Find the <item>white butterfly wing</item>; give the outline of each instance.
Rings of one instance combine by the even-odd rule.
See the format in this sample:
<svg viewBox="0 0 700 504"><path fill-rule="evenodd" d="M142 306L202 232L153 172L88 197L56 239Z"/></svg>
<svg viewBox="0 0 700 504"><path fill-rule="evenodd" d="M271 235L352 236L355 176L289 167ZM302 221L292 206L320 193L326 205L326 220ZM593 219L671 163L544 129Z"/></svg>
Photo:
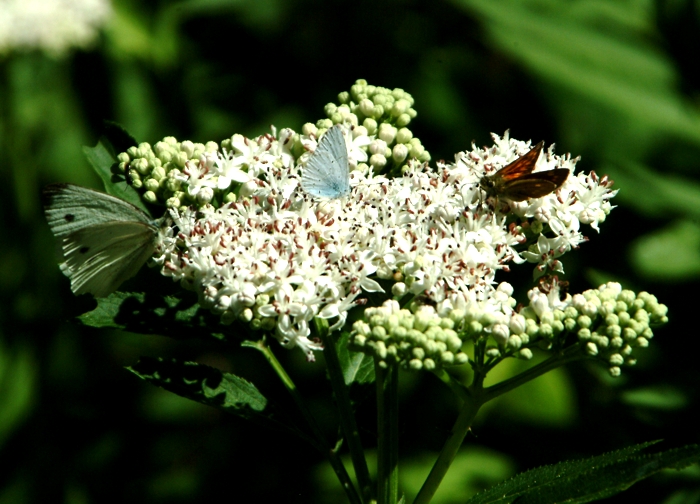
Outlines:
<svg viewBox="0 0 700 504"><path fill-rule="evenodd" d="M61 238L89 226L115 221L134 221L152 224L152 220L142 210L123 200L98 191L70 184L51 184L42 190L42 198L46 218L52 231L57 237Z"/></svg>
<svg viewBox="0 0 700 504"><path fill-rule="evenodd" d="M348 156L346 143L340 126L336 125L328 130L320 140L315 150L303 170L301 182L302 188L311 195L319 197L337 198L349 195L350 190Z"/></svg>
<svg viewBox="0 0 700 504"><path fill-rule="evenodd" d="M98 297L105 297L118 288L121 283L134 275L154 252L157 229L154 221L138 208L120 199L94 190L67 184L55 184L46 187L43 193L45 215L52 231L61 242L62 263L61 268L64 274L70 278L72 291L76 294L90 293Z"/></svg>
<svg viewBox="0 0 700 504"><path fill-rule="evenodd" d="M90 293L97 297L105 297L116 290L124 281L134 276L154 252L155 246L156 228L148 224L130 221L114 221L88 227L75 232L63 238L62 249L64 261L61 265L62 271L70 278L72 291L76 294Z"/></svg>

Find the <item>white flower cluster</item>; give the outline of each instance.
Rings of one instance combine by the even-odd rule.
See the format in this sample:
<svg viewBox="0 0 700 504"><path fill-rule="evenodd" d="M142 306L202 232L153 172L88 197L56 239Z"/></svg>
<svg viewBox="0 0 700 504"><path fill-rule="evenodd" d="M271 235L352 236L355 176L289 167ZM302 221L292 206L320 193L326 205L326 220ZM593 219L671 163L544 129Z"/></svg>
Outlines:
<svg viewBox="0 0 700 504"><path fill-rule="evenodd" d="M2 0L0 7L0 54L13 50L25 50L40 49L54 56L61 56L71 47L86 47L93 43L97 37L98 31L111 15L111 6L109 0Z"/></svg>
<svg viewBox="0 0 700 504"><path fill-rule="evenodd" d="M554 155L551 149L541 157L535 171L559 167L573 171L561 188L542 198L507 205L505 200L488 205L477 183L484 175L504 166L529 150L529 143L494 136L495 146L457 154L455 164L439 163L436 171L423 164L409 162L402 177L388 179L353 170L349 197L319 201L304 193L298 181L308 153L295 160L286 147L295 133L283 129L278 138L266 134L255 140L237 139L231 152L203 154L196 171L190 170L181 182L190 194L220 185L222 176L242 183L236 200L216 208L205 206L198 211L171 207L172 227L162 230L158 258L165 274L198 292L202 304L221 314L223 323L237 318L267 327L274 324L278 338L287 347L300 346L310 360L320 345L310 339L309 322L315 317L335 320L332 330L344 326L348 310L357 304L363 292L384 292L387 286L395 298L408 294L425 296L441 310L479 304L494 304L499 298L495 283L496 271L507 268L510 262L536 261L540 269L562 270L557 258L585 240L579 229L581 221L596 228L611 208L608 201L614 194L607 179L573 172L576 160ZM363 128L346 126L345 131L351 167L367 155L361 147L374 141ZM310 150L316 143L316 137L302 135L300 142ZM513 215L523 220L518 224L506 220ZM521 251L529 241L537 242L527 251ZM538 234L546 228L548 236Z"/></svg>

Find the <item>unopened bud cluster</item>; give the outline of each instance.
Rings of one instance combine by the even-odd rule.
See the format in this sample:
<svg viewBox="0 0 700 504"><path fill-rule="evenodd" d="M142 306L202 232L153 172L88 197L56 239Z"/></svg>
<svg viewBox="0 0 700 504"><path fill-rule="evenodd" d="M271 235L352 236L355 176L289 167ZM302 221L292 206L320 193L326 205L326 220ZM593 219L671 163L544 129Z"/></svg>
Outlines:
<svg viewBox="0 0 700 504"><path fill-rule="evenodd" d="M467 363L468 357L462 350L462 344L468 340L478 341L487 338L485 357L499 360L508 356L527 360L533 357L533 349L545 350L571 348L573 343L585 355L605 362L612 376L620 376L622 365L634 365L636 360L632 352L637 348L646 348L653 336L652 327L667 323L667 307L646 291L636 294L612 282L580 294L562 296L555 278L542 292L543 284L529 292L530 304L518 311L512 309L515 304L508 284L501 284L488 302L473 301L466 306L447 308L441 304L435 309L431 305L411 304L409 309L401 309L397 300L386 301L380 308L366 308L364 320L354 322L351 337L351 349L373 356L382 365L397 363L410 370L433 370L440 367ZM573 334L577 341L570 341Z"/></svg>
<svg viewBox="0 0 700 504"><path fill-rule="evenodd" d="M187 141L179 141L173 137L167 137L153 145L144 142L117 155L118 163L114 168L115 174L125 176L128 183L141 192L144 200L150 204L160 203L172 208L178 208L194 204L198 206L197 197L189 197L187 171L203 162L207 154L216 154L220 148L215 142L211 141L204 144Z"/></svg>
<svg viewBox="0 0 700 504"><path fill-rule="evenodd" d="M303 127L303 134L308 135L317 135L336 123L347 123L354 126L353 137L368 136L374 138L368 146L368 157L367 164L373 168L376 173L386 173L393 167L400 167L411 158L423 162L431 161L430 154L407 126L418 112L413 108L414 100L410 94L400 88L392 89L370 85L363 79L358 79L348 92L341 92L338 97L339 103L328 103L325 108L327 119L319 120L316 124L308 123ZM364 165L357 168L365 172Z"/></svg>
<svg viewBox="0 0 700 504"><path fill-rule="evenodd" d="M581 346L581 351L606 363L612 376L620 376L622 365L635 365L636 359L632 352L637 348L646 348L653 335L652 327L667 323L667 307L659 303L655 297L647 292L635 293L629 290L623 290L619 283L612 282L573 296L567 295L562 301L555 282L553 289L545 295L538 287L529 291L530 305L515 313L504 323L491 325L488 332L497 343L487 349L487 356L494 357L509 355L528 358L533 354L525 345L542 349L563 348L571 343L570 337L573 333ZM467 320L464 328L473 328L475 322Z"/></svg>
<svg viewBox="0 0 700 504"><path fill-rule="evenodd" d="M461 350L462 342L454 328L454 322L451 318L440 317L431 305L423 305L414 312L401 308L396 300L387 300L379 307L365 309L365 320L355 321L351 335L351 348L373 356L383 367L389 364L398 363L409 370L433 370L439 367L463 364L467 362L468 356Z"/></svg>
<svg viewBox="0 0 700 504"><path fill-rule="evenodd" d="M632 352L637 348L646 348L653 335L652 327L668 322L666 306L658 302L655 296L646 292L637 294L629 290L622 290L620 284L608 283L595 290L590 290L578 295L574 295L570 306L564 312L566 317L561 321L565 327L576 328L578 340L585 344L585 351L590 355L601 359L607 363L611 376L620 376L622 365L633 365L637 362Z"/></svg>

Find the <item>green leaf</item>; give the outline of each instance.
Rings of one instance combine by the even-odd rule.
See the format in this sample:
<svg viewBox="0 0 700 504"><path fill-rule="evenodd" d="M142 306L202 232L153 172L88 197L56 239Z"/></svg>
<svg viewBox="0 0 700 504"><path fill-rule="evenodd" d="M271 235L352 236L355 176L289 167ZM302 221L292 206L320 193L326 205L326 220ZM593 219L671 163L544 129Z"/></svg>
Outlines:
<svg viewBox="0 0 700 504"><path fill-rule="evenodd" d="M586 100L610 112L605 116L609 123L613 117L624 118L624 124L633 124L657 135L664 133L677 135L700 144L700 117L683 97L675 92L677 78L673 65L662 49L652 46L645 34L654 28L642 11L637 11L639 22L621 22L626 17L631 18L627 2L617 7L615 16L610 16L610 2L543 2L539 0L455 0L460 5L476 14L493 44L522 64L529 72L561 93L565 92L579 100ZM600 27L600 18L617 21L604 31Z"/></svg>
<svg viewBox="0 0 700 504"><path fill-rule="evenodd" d="M215 368L194 362L183 362L171 359L143 357L135 365L126 368L144 380L187 399L206 405L215 407L239 417L265 423L272 427L287 431L314 445L314 441L300 429L290 421L290 415L279 411L253 384L238 376L223 372Z"/></svg>
<svg viewBox="0 0 700 504"><path fill-rule="evenodd" d="M214 406L228 412L248 419L254 414L261 414L267 410L268 401L253 384L233 374L223 372L212 367L192 362L180 362L173 359L142 357L136 365L126 368L141 378L178 395L206 405Z"/></svg>
<svg viewBox="0 0 700 504"><path fill-rule="evenodd" d="M626 205L634 208L638 212L656 218L669 215L688 215L696 220L700 215L700 185L693 177L670 174L671 165L664 171L650 169L646 164L629 161L618 160L614 164L605 164L600 167L600 171L614 176L615 183L613 187L622 189L615 198L615 202L622 202Z"/></svg>
<svg viewBox="0 0 700 504"><path fill-rule="evenodd" d="M150 213L137 191L122 177L115 176L112 170L113 166L118 163L117 154L136 144L135 140L124 130L115 123L106 123L104 133L94 147L83 146L83 151L95 171L101 179L107 193L131 203L150 215Z"/></svg>
<svg viewBox="0 0 700 504"><path fill-rule="evenodd" d="M118 123L106 120L103 123L103 137L109 141L113 148L115 153L125 152L131 147L138 146L138 143L132 135Z"/></svg>
<svg viewBox="0 0 700 504"><path fill-rule="evenodd" d="M687 220L674 223L665 228L638 238L632 245L630 258L636 270L643 275L654 280L667 282L690 281L700 276L700 227L693 221Z"/></svg>
<svg viewBox="0 0 700 504"><path fill-rule="evenodd" d="M467 504L509 503L517 500L518 504L553 503L585 503L611 496L624 490L636 482L665 469L682 469L700 460L700 447L693 445L651 454L639 454L640 451L658 442L656 441L636 445L613 452L582 460L564 462L531 470L517 476L471 498Z"/></svg>
<svg viewBox="0 0 700 504"><path fill-rule="evenodd" d="M361 352L352 351L348 347L350 333L344 332L336 345L345 384L349 385L355 382L362 384L375 382L373 358Z"/></svg>
<svg viewBox="0 0 700 504"><path fill-rule="evenodd" d="M229 326L225 334L221 330L225 327L220 324L218 317L203 308L194 300L190 301L171 295L166 296L157 294L116 292L105 298L97 298L97 308L78 317L81 322L87 326L100 328L104 327L121 329L142 334L160 334L179 339L197 338L227 340L226 334L234 334L243 335L247 334L247 329L239 326ZM220 330L214 331L213 327Z"/></svg>

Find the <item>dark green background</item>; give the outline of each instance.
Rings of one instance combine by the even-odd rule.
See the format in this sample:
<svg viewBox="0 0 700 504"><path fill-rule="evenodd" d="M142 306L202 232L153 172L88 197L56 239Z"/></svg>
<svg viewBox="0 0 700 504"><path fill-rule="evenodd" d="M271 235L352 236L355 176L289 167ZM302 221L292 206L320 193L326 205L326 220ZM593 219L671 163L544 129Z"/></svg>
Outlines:
<svg viewBox="0 0 700 504"><path fill-rule="evenodd" d="M435 502L462 502L475 490L530 467L593 455L639 442L664 438L666 447L697 442L699 376L697 306L700 271L700 71L700 4L694 1L590 0L359 1L205 0L176 2L116 2L114 18L96 48L57 61L38 53L0 55L0 208L6 225L0 244L0 465L0 504L31 502L99 503L106 502L263 502L343 502L322 457L297 439L180 399L148 385L123 369L142 355L169 356L211 364L253 380L265 394L290 404L262 358L252 350L82 328L70 322L71 317L91 308L93 300L75 298L55 262L53 240L40 212L40 187L51 182L70 182L100 188L80 149L97 141L104 118L119 122L139 140L154 143L167 135L198 142L219 141L237 132L256 137L271 125L296 128L322 117L323 106L361 77L378 86L403 88L414 96L418 116L411 126L435 159L453 159L454 152L489 143L489 132L557 144L557 152L583 156L578 169L611 176L620 190L616 208L598 232L588 230L590 241L564 258L567 277L576 293L614 278L630 289L650 291L669 307L670 324L658 331L649 349L638 353L639 364L614 381L598 363L571 366L512 393L485 410ZM402 484L411 495L424 477L455 418L457 403L430 375L403 375L401 420ZM321 363L307 365L301 354L275 347L332 438L335 432L334 412ZM656 476L609 501L699 502L698 470ZM371 446L374 429L371 390L355 390L367 445ZM526 265L503 279L526 287L531 268Z"/></svg>

